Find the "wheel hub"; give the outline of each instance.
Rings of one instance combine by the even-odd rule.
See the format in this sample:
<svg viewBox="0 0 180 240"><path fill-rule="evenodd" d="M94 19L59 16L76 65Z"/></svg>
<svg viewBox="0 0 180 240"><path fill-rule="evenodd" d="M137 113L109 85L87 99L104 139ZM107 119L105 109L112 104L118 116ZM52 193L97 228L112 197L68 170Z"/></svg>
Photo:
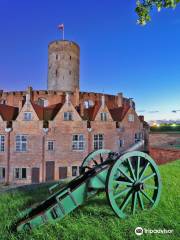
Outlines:
<svg viewBox="0 0 180 240"><path fill-rule="evenodd" d="M141 190L144 190L144 184L142 183L137 182L139 183L135 183L133 187L136 193L137 192Z"/></svg>

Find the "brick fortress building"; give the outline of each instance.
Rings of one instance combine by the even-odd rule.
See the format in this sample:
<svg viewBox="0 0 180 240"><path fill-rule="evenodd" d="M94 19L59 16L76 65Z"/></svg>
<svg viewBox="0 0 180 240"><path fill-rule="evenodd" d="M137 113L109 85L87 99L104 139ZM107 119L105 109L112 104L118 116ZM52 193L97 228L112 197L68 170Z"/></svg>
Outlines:
<svg viewBox="0 0 180 240"><path fill-rule="evenodd" d="M128 148L141 139L145 139L145 148L148 148L148 127L143 117L136 114L135 107L135 103L130 99L124 98L122 92L115 95L104 94L91 92L80 92L79 87L80 50L78 45L73 42L64 40L62 41L55 41L49 44L48 53L48 90L34 90L30 87L25 91L5 92L0 90L0 181L7 183L34 183L61 179L78 175L79 169L83 159L87 154L95 149L105 148L120 152Z"/></svg>

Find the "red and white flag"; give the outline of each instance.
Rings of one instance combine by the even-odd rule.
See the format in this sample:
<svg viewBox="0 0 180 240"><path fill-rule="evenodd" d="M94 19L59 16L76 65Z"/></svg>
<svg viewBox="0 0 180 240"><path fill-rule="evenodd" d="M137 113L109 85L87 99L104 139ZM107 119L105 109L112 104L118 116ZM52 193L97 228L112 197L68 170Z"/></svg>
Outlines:
<svg viewBox="0 0 180 240"><path fill-rule="evenodd" d="M58 26L58 30L59 29L63 31L64 29L64 24L59 24Z"/></svg>

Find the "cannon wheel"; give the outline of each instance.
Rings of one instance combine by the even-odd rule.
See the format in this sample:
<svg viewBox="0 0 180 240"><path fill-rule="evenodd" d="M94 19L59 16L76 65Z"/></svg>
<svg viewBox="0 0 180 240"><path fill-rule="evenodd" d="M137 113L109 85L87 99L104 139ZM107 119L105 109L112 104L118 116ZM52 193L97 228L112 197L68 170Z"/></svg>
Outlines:
<svg viewBox="0 0 180 240"><path fill-rule="evenodd" d="M158 203L160 198L161 188L161 180L159 171L157 166L153 159L148 155L142 152L134 151L125 154L121 156L109 170L108 172L106 184L106 194L111 207L114 211L120 218L124 218L129 215L139 211L144 210L155 207Z"/></svg>
<svg viewBox="0 0 180 240"><path fill-rule="evenodd" d="M80 174L83 174L86 170L87 169L92 169L94 164L94 166L96 166L103 163L105 159L106 159L108 154L112 152L111 150L105 149L98 149L100 150L96 150L88 154L86 158L84 159L82 164L80 168Z"/></svg>

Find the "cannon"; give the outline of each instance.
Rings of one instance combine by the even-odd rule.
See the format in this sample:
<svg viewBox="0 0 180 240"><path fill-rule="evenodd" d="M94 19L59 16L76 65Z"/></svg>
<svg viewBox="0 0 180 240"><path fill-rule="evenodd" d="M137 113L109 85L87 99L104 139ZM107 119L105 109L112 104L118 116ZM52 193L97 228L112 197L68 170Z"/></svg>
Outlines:
<svg viewBox="0 0 180 240"><path fill-rule="evenodd" d="M31 230L36 227L43 224L56 221L63 218L68 214L84 203L88 199L102 191L105 191L109 204L116 215L120 218L124 218L132 214L138 213L143 210L154 208L159 202L161 190L161 180L158 168L154 161L147 153L139 151L127 151L121 154L105 149L101 149L92 152L86 157L82 163L80 170L80 175L62 186L60 182L54 185L49 189L50 195L47 199L39 204L35 208L30 208L22 212L15 226L16 231L27 230Z"/></svg>

